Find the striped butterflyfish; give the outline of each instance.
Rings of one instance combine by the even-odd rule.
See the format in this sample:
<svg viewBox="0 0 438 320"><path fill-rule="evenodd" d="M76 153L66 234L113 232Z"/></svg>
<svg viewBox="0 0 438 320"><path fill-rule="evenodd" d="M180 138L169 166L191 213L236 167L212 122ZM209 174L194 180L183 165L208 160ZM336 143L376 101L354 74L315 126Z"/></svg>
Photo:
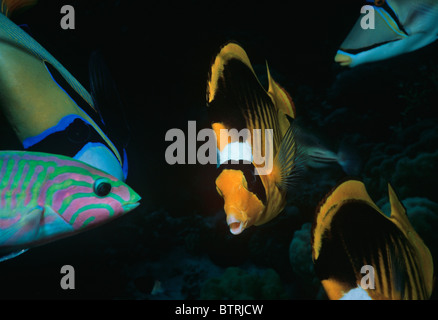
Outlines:
<svg viewBox="0 0 438 320"><path fill-rule="evenodd" d="M410 223L405 209L389 183L388 189L391 213L388 218L376 205L369 196L363 183L357 180L347 180L339 185L330 192L320 204L317 210L312 228L312 255L316 273L330 299L346 299L358 297L375 300L384 299L404 300L409 299L428 299L431 295L433 287L433 261L430 251Z"/></svg>
<svg viewBox="0 0 438 320"><path fill-rule="evenodd" d="M127 157L125 149L127 144L128 129L122 109L119 96L115 88L115 82L111 77L101 54L93 53L89 63L91 94L86 90L66 68L26 32L9 19L18 10L36 4L36 0L0 0L0 107L24 148L29 151L52 153L68 156L87 163L123 180L127 178ZM112 119L101 117L104 110L108 116L112 114Z"/></svg>
<svg viewBox="0 0 438 320"><path fill-rule="evenodd" d="M299 149L295 142L293 120L295 116L295 107L290 95L271 76L266 64L269 87L267 91L260 83L245 51L240 45L233 41L223 45L213 60L208 77L206 98L210 122L217 138L218 174L215 182L217 191L224 200L224 210L227 216L226 220L232 234L238 234L252 225L261 225L273 219L283 210L286 200L287 189L292 184L298 170Z"/></svg>
<svg viewBox="0 0 438 320"><path fill-rule="evenodd" d="M78 233L83 230L96 226L127 213L139 205L140 196L126 184L112 176L81 161L75 160L69 157L59 155L26 151L0 151L0 262L9 259L23 252L28 248Z"/></svg>

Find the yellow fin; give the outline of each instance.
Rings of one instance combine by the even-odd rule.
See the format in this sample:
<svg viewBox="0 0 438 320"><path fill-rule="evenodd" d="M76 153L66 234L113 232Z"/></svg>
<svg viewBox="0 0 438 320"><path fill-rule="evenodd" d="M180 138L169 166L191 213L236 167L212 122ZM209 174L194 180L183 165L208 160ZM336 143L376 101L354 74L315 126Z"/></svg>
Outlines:
<svg viewBox="0 0 438 320"><path fill-rule="evenodd" d="M295 119L296 113L295 106L292 99L287 91L283 88L272 78L269 69L267 61L266 64L268 79L269 86L268 93L277 108L290 117Z"/></svg>
<svg viewBox="0 0 438 320"><path fill-rule="evenodd" d="M322 235L324 234L324 230L329 229L333 217L344 202L354 200L362 200L378 211L381 212L379 208L374 203L367 192L364 183L358 180L348 180L341 183L330 192L327 195L320 203L316 211L314 225L312 233L312 255L315 262L318 258L322 243Z"/></svg>
<svg viewBox="0 0 438 320"><path fill-rule="evenodd" d="M315 263L315 269L323 284L330 298L338 298L346 286L361 285L363 277L362 266L369 265L377 270L374 275L376 288L364 288L372 299L426 299L430 297L433 287L433 261L430 252L422 240L412 227L406 214L406 210L398 199L391 185L388 186L391 206L391 215L388 219L376 205L369 196L362 181L350 180L342 183L326 196L316 213L315 221L312 230L312 256Z"/></svg>
<svg viewBox="0 0 438 320"><path fill-rule="evenodd" d="M410 224L406 214L406 210L402 204L399 200L394 190L390 184L388 182L388 191L389 199L391 207L391 218L397 220L401 222Z"/></svg>
<svg viewBox="0 0 438 320"><path fill-rule="evenodd" d="M275 179L276 183L279 188L284 190L293 185L295 181L295 178L302 168L302 155L298 146L295 139L295 125L290 125L283 138L280 147L279 151L276 156L274 162L276 165L274 169Z"/></svg>
<svg viewBox="0 0 438 320"><path fill-rule="evenodd" d="M408 240L414 247L416 250L423 273L422 273L428 296L432 294L434 281L433 260L430 251L421 238L412 226L406 213L406 209L400 201L391 185L388 182L388 191L391 208L391 213L390 220L404 233Z"/></svg>
<svg viewBox="0 0 438 320"><path fill-rule="evenodd" d="M224 68L228 61L232 59L236 59L242 62L256 75L253 69L248 56L243 48L238 44L234 42L229 42L222 47L220 51L216 56L214 62L212 63L208 81L207 84L207 100L209 104L214 98L218 87L218 81L222 76Z"/></svg>
<svg viewBox="0 0 438 320"><path fill-rule="evenodd" d="M1 3L1 7L0 9L1 13L2 13L8 17L24 9L27 9L37 4L38 0L2 0Z"/></svg>

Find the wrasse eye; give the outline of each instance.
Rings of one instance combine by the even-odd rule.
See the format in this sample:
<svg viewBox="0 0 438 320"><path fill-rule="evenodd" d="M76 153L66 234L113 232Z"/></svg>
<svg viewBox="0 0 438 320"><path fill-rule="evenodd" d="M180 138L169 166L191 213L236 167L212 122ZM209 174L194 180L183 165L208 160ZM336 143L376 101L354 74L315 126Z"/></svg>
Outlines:
<svg viewBox="0 0 438 320"><path fill-rule="evenodd" d="M110 192L112 187L110 183L104 179L97 179L94 184L93 189L95 194L100 197L104 197L108 195Z"/></svg>

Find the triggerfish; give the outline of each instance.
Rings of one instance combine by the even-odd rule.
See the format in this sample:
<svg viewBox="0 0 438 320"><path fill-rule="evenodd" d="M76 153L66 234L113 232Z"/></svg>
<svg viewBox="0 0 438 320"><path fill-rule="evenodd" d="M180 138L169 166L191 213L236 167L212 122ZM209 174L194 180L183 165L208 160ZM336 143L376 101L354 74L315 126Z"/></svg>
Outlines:
<svg viewBox="0 0 438 320"><path fill-rule="evenodd" d="M215 183L219 194L224 200L224 208L231 233L238 234L252 225L261 225L276 217L283 209L285 205L287 188L293 181L298 169L299 151L294 139L294 127L290 125L295 115L295 107L290 96L271 76L267 67L269 87L267 92L259 81L243 48L236 43L230 42L223 46L212 63L207 85L207 104L212 127L217 136L218 159L218 175ZM235 142L229 132L233 129L240 131L246 128L250 134ZM271 170L262 171L266 166L268 159L266 150L270 151L273 160ZM255 161L255 153L266 158L265 162ZM260 133L258 141L255 137L257 129ZM266 129L270 129L267 134Z"/></svg>
<svg viewBox="0 0 438 320"><path fill-rule="evenodd" d="M93 54L90 60L90 82L92 90L91 94L46 50L29 35L9 19L13 12L33 4L37 1L15 0L2 0L0 10L0 107L26 150L64 155L84 162L108 173L120 180L125 180L127 176L127 156L125 151L126 141L115 133L116 129L110 127L117 122L102 118L100 111L109 108L119 107L120 98L114 88L115 83L109 76L108 69L98 54ZM122 114L114 114L121 127L125 127Z"/></svg>
<svg viewBox="0 0 438 320"><path fill-rule="evenodd" d="M44 153L24 151L0 151L0 255L0 262L12 258L32 247L75 234L86 229L97 226L132 210L139 205L140 196L123 182L100 170L92 167L80 161L64 156Z"/></svg>
<svg viewBox="0 0 438 320"><path fill-rule="evenodd" d="M386 299L400 300L413 299L429 299L432 293L434 279L433 272L433 260L430 252L409 221L406 211L403 205L398 199L392 187L388 184L391 213L389 218L379 209L369 196L363 183L357 180L347 180L336 187L320 204L317 210L312 228L312 255L316 273L330 299L371 299L375 300Z"/></svg>
<svg viewBox="0 0 438 320"><path fill-rule="evenodd" d="M438 39L438 1L434 0L366 0L368 7L364 5L362 12L368 14L359 18L351 31L341 45L335 57L335 61L342 66L354 67L364 63L383 60L416 50L426 46Z"/></svg>

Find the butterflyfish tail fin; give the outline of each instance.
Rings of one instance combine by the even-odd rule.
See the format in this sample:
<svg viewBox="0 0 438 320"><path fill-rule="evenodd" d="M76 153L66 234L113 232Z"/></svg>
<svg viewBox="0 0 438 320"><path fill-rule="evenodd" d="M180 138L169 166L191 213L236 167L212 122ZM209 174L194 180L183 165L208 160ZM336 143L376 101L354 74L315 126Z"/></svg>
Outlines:
<svg viewBox="0 0 438 320"><path fill-rule="evenodd" d="M32 7L37 4L38 0L1 0L1 3L0 12L4 14L5 16L10 17L14 14L15 14L26 9L28 9Z"/></svg>

